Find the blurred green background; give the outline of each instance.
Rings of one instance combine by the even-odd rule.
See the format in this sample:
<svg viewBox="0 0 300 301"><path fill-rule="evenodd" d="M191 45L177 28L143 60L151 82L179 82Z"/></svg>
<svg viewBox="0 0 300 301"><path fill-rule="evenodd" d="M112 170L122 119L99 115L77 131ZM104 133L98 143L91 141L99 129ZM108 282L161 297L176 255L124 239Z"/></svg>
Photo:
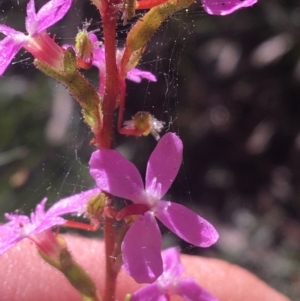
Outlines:
<svg viewBox="0 0 300 301"><path fill-rule="evenodd" d="M212 222L222 235L219 241L213 248L205 250L196 248L181 241L163 228L167 244L179 244L183 252L223 258L245 267L294 300L300 300L300 84L300 2L295 0L260 0L257 5L226 17L210 16L204 13L201 3L195 3L189 10L175 14L162 27L149 44L142 61L140 67L157 75L158 83L129 83L126 107L126 120L140 110L147 110L166 123L165 131L177 131L184 143L184 158L181 170L167 198L185 204ZM1 216L0 221L5 221L2 213L16 211L29 213L44 196L49 197L49 205L62 197L93 187L94 183L89 174L87 164L93 148L88 145L92 136L81 118L79 107L68 95L63 87L34 69L31 54L21 51L0 80L0 208ZM73 43L77 29L85 19L92 19L90 30L99 28L98 37L102 37L101 22L93 6L87 1L76 0L68 16L50 30L61 44ZM147 160L156 143L153 137L142 138L124 137L116 134L115 144L118 149L137 165L144 175ZM2 22L24 32L25 8L27 1L7 1L0 1L0 17ZM126 34L134 20L124 27L120 22L118 30L119 47L123 47ZM97 72L93 69L87 72L88 78L97 86ZM47 1L36 0L38 8Z"/></svg>

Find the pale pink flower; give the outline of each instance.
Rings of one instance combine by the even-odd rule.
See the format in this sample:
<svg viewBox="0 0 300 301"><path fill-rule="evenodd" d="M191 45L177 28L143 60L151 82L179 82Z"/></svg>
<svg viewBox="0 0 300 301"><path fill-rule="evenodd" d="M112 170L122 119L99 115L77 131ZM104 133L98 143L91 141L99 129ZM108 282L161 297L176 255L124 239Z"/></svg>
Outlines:
<svg viewBox="0 0 300 301"><path fill-rule="evenodd" d="M42 239L44 244L46 238L41 234L55 226L64 225L66 221L61 215L75 213L79 214L85 212L87 201L93 196L100 193L100 189L94 188L62 199L57 202L46 211L45 210L45 206L47 199L45 198L36 206L36 210L29 217L25 215L15 214L5 214L5 217L10 221L0 226L0 255L7 251L11 247L24 238L28 238L37 243Z"/></svg>

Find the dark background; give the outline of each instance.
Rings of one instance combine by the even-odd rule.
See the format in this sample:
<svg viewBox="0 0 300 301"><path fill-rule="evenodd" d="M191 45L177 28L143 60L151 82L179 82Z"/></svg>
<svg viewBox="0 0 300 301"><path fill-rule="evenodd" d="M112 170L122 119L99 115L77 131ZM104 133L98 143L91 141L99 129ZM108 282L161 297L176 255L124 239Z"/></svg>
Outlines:
<svg viewBox="0 0 300 301"><path fill-rule="evenodd" d="M187 11L175 14L162 27L149 44L139 68L152 71L159 78L157 83L128 83L126 119L141 110L147 110L166 123L165 131L177 131L184 143L184 158L182 168L168 196L170 200L183 203L212 222L220 232L221 238L215 247L205 250L188 245L166 231L166 244L179 244L183 252L223 258L245 267L294 300L300 300L300 199L300 3L295 0L260 0L257 5L226 17L210 16L205 13L200 2L196 3ZM79 108L62 87L33 68L31 54L21 51L0 80L0 213L11 212L18 209L26 214L46 195L50 204L62 197L94 186L93 180L89 177L87 163L93 148L88 145L92 136L81 118ZM49 32L56 33L59 44L73 43L77 29L85 19L93 18L90 29L100 28L97 34L101 40L101 23L93 6L87 1L75 1L74 7L63 21L52 27ZM116 136L116 147L136 163L144 175L147 160L156 143L152 137L141 138ZM1 22L24 32L25 5L27 1L7 1L0 1ZM123 45L127 30L132 26L131 22L124 27L120 24L118 31L119 48ZM97 73L93 68L86 75L97 85ZM46 1L36 1L39 8Z"/></svg>

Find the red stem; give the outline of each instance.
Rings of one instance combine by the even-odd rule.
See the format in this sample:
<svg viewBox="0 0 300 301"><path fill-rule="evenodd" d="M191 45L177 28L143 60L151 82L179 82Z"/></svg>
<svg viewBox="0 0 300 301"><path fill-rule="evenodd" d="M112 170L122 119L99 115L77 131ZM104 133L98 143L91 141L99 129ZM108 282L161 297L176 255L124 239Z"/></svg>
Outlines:
<svg viewBox="0 0 300 301"><path fill-rule="evenodd" d="M103 147L108 148L112 148L112 134L113 118L116 101L118 94L118 72L116 62L116 43L115 39L116 33L116 20L107 14L102 16L104 32L106 68L106 83L103 101L103 126L98 143L99 148ZM114 253L115 243L115 228L114 221L112 218L105 216L104 219L105 254L106 262L106 272L105 291L103 301L114 301L115 299L116 283L117 273L113 268L112 257Z"/></svg>
<svg viewBox="0 0 300 301"><path fill-rule="evenodd" d="M117 99L119 91L119 78L116 60L116 24L117 16L115 8L110 2L104 12L100 10L102 18L104 35L105 56L106 64L106 82L102 108L103 108L103 127L100 136L100 141L97 141L99 148L103 147L108 148L112 148L112 135L113 117Z"/></svg>
<svg viewBox="0 0 300 301"><path fill-rule="evenodd" d="M116 60L116 27L117 15L114 1L110 1L106 0L106 1L101 2L101 7L98 7L101 14L103 25L106 69L106 82L102 105L103 113L103 126L96 138L97 144L99 148L112 148L112 137L113 119L119 88L119 78ZM114 221L111 217L105 216L104 221L105 254L106 266L105 293L104 291L103 301L115 301L116 283L118 272L114 269L113 262L113 257L115 246L115 226Z"/></svg>
<svg viewBox="0 0 300 301"><path fill-rule="evenodd" d="M63 225L66 227L72 228L85 230L88 231L95 231L99 229L100 225L98 224L88 224L80 222L75 221L67 220L65 224Z"/></svg>
<svg viewBox="0 0 300 301"><path fill-rule="evenodd" d="M103 298L104 301L115 301L116 283L118 272L119 271L115 271L113 267L115 246L115 226L114 219L105 216L104 221L104 227L105 247L106 269L105 290Z"/></svg>
<svg viewBox="0 0 300 301"><path fill-rule="evenodd" d="M139 0L141 1L137 1L136 6L136 10L143 9L150 9L154 7L162 4L168 1L166 0Z"/></svg>
<svg viewBox="0 0 300 301"><path fill-rule="evenodd" d="M117 128L120 133L121 133L123 125L124 114L125 106L126 89L126 85L125 81L122 81L120 95L120 103L119 107L118 116Z"/></svg>

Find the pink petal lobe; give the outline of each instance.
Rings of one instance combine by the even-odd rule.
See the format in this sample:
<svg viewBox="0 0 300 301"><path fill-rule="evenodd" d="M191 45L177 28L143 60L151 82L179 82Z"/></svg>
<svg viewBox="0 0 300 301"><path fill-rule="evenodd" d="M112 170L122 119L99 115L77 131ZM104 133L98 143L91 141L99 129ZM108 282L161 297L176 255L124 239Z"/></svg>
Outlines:
<svg viewBox="0 0 300 301"><path fill-rule="evenodd" d="M4 254L4 253L19 241L22 239L18 233L11 233L13 234L8 234L0 238L0 255ZM0 235L1 233L1 228L0 230Z"/></svg>
<svg viewBox="0 0 300 301"><path fill-rule="evenodd" d="M203 6L205 10L208 14L217 15L227 15L232 13L239 9L248 7L253 5L258 2L256 1L258 0L202 0Z"/></svg>
<svg viewBox="0 0 300 301"><path fill-rule="evenodd" d="M0 32L4 34L9 37L14 38L16 40L22 40L22 39L26 40L26 35L23 34L23 33L16 30L10 27L3 24L0 24Z"/></svg>
<svg viewBox="0 0 300 301"><path fill-rule="evenodd" d="M165 201L161 201L159 206L156 209L156 217L167 227L173 232L181 238L187 242L200 247L208 247L212 245L217 241L219 237L218 233L214 227L210 223L187 208L179 204Z"/></svg>
<svg viewBox="0 0 300 301"><path fill-rule="evenodd" d="M91 197L101 192L100 188L95 188L61 199L52 206L49 209L46 213L46 217L48 218L71 213L81 213L85 211L87 202Z"/></svg>
<svg viewBox="0 0 300 301"><path fill-rule="evenodd" d="M172 247L174 248L169 248L165 250L162 252L163 266L164 271L168 271L174 277L180 277L184 270L182 263L181 265L180 254L178 250L179 249Z"/></svg>
<svg viewBox="0 0 300 301"><path fill-rule="evenodd" d="M168 301L168 299L166 296L162 295L162 293L159 287L156 283L154 283L145 286L135 292L130 299L130 301Z"/></svg>
<svg viewBox="0 0 300 301"><path fill-rule="evenodd" d="M159 141L156 147L152 153L148 162L146 176L146 190L152 190L151 185L156 178L156 182L161 184L160 196L157 196L160 198L164 196L170 187L174 180L177 174L181 164L182 160L182 153L183 147L182 142L176 134L169 132L162 137Z"/></svg>
<svg viewBox="0 0 300 301"><path fill-rule="evenodd" d="M32 223L37 223L41 221L44 218L45 214L45 205L47 201L47 198L43 198L41 202L36 205L35 211L31 213L30 218Z"/></svg>
<svg viewBox="0 0 300 301"><path fill-rule="evenodd" d="M147 211L144 216L140 216L134 223L127 232L121 246L124 268L129 275L132 276L137 283L152 283L163 273L163 267L161 255L162 237L154 216Z"/></svg>
<svg viewBox="0 0 300 301"><path fill-rule="evenodd" d="M0 43L0 76L4 73L8 66L14 58L15 56L21 48L24 43L25 42L16 42L14 39L10 37L5 37Z"/></svg>
<svg viewBox="0 0 300 301"><path fill-rule="evenodd" d="M27 36L20 32L15 30L14 29L2 24L0 24L0 32L6 35L7 37L0 41L0 75L2 75L5 71L19 50L20 50L27 39Z"/></svg>
<svg viewBox="0 0 300 301"><path fill-rule="evenodd" d="M150 72L149 71L145 71L135 68L131 70L127 73L127 79L128 79L134 82L139 83L143 80L141 79L146 79L150 81L155 82L157 81L156 77Z"/></svg>
<svg viewBox="0 0 300 301"><path fill-rule="evenodd" d="M34 0L30 0L27 5L27 10L26 8L27 16L26 15L25 25L26 29L30 36L35 34L38 27L38 22L35 8L35 4Z"/></svg>
<svg viewBox="0 0 300 301"><path fill-rule="evenodd" d="M38 28L37 30L39 33L53 25L62 19L66 14L70 8L73 0L52 0L48 2L38 11L37 16L38 24Z"/></svg>
<svg viewBox="0 0 300 301"><path fill-rule="evenodd" d="M61 225L63 225L67 222L66 221L64 218L57 216L51 216L49 217L45 217L45 219L38 224L35 229L33 229L29 234L28 232L28 236L33 236L53 227Z"/></svg>
<svg viewBox="0 0 300 301"><path fill-rule="evenodd" d="M0 225L0 256L4 253L20 240L23 239L24 236L22 232L22 227L19 226L21 225L27 227L31 225L30 219L26 216L22 215L9 214L5 214L5 217L10 221L2 225Z"/></svg>
<svg viewBox="0 0 300 301"><path fill-rule="evenodd" d="M140 174L134 165L122 156L121 154L114 150L106 149L100 149L102 150L95 151L92 155L89 163L90 165L90 173L95 180L99 188L104 191L116 196L130 200L134 202L139 200L144 193L144 185Z"/></svg>
<svg viewBox="0 0 300 301"><path fill-rule="evenodd" d="M218 299L213 296L207 291L196 283L194 279L190 278L184 278L179 281L177 287L177 294L181 296L184 300L189 301L218 301Z"/></svg>

